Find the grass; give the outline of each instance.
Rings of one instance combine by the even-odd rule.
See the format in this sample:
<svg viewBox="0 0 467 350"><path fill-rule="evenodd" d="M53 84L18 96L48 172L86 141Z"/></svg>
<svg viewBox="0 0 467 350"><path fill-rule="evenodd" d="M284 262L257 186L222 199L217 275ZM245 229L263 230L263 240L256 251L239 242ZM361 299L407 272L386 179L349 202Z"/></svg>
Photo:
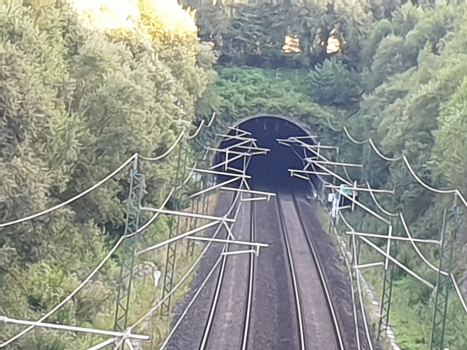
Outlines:
<svg viewBox="0 0 467 350"><path fill-rule="evenodd" d="M155 314L139 327L141 333L151 335L151 341L143 344L143 349L158 349L169 333L173 322L174 315L162 316L157 310ZM184 276L198 258L204 247L198 244L194 244L194 252L192 256L187 249L188 242L186 239L177 242L177 253L174 286ZM162 293L163 276L157 289L152 286L153 293L150 292L151 288L147 288L147 283L139 288L140 293L142 293L142 302L139 306L135 305L135 314L144 314L160 300ZM177 304L183 300L188 293L196 271L196 268L179 288L172 296L171 305L172 311ZM167 249L166 247L154 254L154 260L158 261L163 270L165 268ZM217 203L218 196L215 194L208 197L208 213L211 215ZM190 219L183 217L180 220L180 234L189 231L190 227ZM198 220L197 227L207 224L207 220ZM190 212L191 207L184 210Z"/></svg>
<svg viewBox="0 0 467 350"><path fill-rule="evenodd" d="M340 246L339 241L343 239L330 232L331 222L329 214L325 208L320 205L315 205L315 212L323 230L327 233L334 244L339 250L343 259L345 259L345 253ZM374 298L368 293L363 293L363 302L369 321L369 327L376 335L379 319L379 310L380 300L378 300L378 305L373 304ZM366 284L373 294L373 282L379 282L379 280L374 278L367 279L367 269L364 273L360 274L363 290L365 289L364 285ZM385 350L392 350L392 346L389 338L383 337L381 344ZM348 270L346 263L342 268L348 272ZM355 290L358 287L354 284ZM372 274L371 277L375 277Z"/></svg>
<svg viewBox="0 0 467 350"><path fill-rule="evenodd" d="M128 325L132 325L156 305L162 299L163 281L163 275L161 276L158 287L154 285L153 269L142 276L138 275L134 278L129 319ZM159 309L132 331L137 334L143 334L151 336L151 341L138 343L132 342L141 349L149 350L158 349L169 333L173 322L174 314L163 317ZM176 268L174 282L174 287L192 266L202 252L204 245L195 244L193 254L188 253L187 249L188 241L184 239L177 242ZM167 239L169 231L169 218L165 216L160 216L151 229L147 239L139 241L139 248L151 246ZM166 261L167 247L162 248L145 254L136 264L153 264L164 274ZM113 295L107 303L107 312L100 314L95 325L107 330L113 324L115 309L116 295ZM196 270L196 268L172 296L171 305L172 311L179 302L183 300L189 291ZM190 230L190 219L180 216L180 224L179 235ZM208 211L211 215L217 203L218 195L214 194L208 197ZM206 220L198 220L197 227L206 224ZM184 211L191 212L191 206ZM96 336L95 344L100 341Z"/></svg>

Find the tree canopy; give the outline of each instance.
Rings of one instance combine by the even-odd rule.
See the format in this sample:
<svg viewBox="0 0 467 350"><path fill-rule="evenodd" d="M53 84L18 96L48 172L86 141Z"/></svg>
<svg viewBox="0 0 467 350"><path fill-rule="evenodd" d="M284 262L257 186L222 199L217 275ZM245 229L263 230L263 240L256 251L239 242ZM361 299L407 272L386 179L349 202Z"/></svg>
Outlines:
<svg viewBox="0 0 467 350"><path fill-rule="evenodd" d="M326 26L313 17L311 9L322 3L278 2L268 7L266 3L221 3L205 11L206 3L198 5L201 33L207 37L211 35L221 56L218 79L213 89L219 98L217 110L227 124L244 117L261 113L283 114L307 122L320 136L320 141L340 146L340 157L351 164L364 161L365 147L356 145L334 130L345 126L356 140L366 140L371 137L380 151L390 157L406 156L423 181L437 188L456 188L467 195L465 143L466 93L466 10L463 4L404 3L383 1L361 2L344 10L339 8L339 1L332 8L320 7L324 12L315 11L323 21L330 19ZM366 176L374 188L396 189L397 212L402 210L414 235L421 238L439 239L442 221L442 211L453 203L448 198L431 193L418 184L402 162L391 164L372 153ZM398 272L393 320L400 346L405 349L422 350L430 345L433 295L430 290L402 272ZM295 17L279 16L288 10L269 13L277 7L302 11L310 26L329 35L337 23L344 23L339 35L342 45L341 52L316 56L310 55L307 42L301 41L301 53L283 53L279 42L295 24ZM248 60L254 48L243 46L232 49L230 40L221 47L216 38L226 38L234 32L233 24L237 21L244 23L238 38L246 45L254 43L249 33L257 33L256 27L268 33L257 39L260 43L276 36L273 54L254 53L260 64ZM453 349L463 349L467 343L461 328L467 320L457 296L452 296L450 303L446 343ZM436 274L425 265L409 245L398 249L397 258L436 285ZM455 276L459 280L466 276L467 264L463 255L467 233L462 223L456 246ZM367 216L352 219L362 223L364 232L385 233L379 222ZM215 11L224 11L232 17L229 21L223 19L224 27L216 27L216 21L207 21ZM439 249L422 247L423 252L435 265L439 260ZM370 250L364 249L364 258L373 263L380 257ZM372 272L367 275L375 284L381 282L381 273ZM391 200L382 198L383 207L392 208ZM364 203L375 206L369 197L362 196ZM263 21L282 22L275 27ZM290 64L290 60L302 60L300 65ZM371 15L362 13L362 9L370 9ZM246 12L252 18L244 20ZM258 13L268 13L264 18ZM353 12L351 18L346 11ZM304 32L298 32L301 39Z"/></svg>
<svg viewBox="0 0 467 350"><path fill-rule="evenodd" d="M111 173L135 153L151 157L161 154L176 140L184 124L193 122L197 104L215 74L211 67L216 58L207 45L199 42L193 18L174 2L170 8L152 0L141 1L135 9L139 15L133 28L121 25L118 16L104 23L98 15L102 8L90 5L88 15L83 15L78 6L58 1L31 1L9 0L0 2L0 219L3 224L41 211L66 200L90 187ZM122 233L125 216L123 203L128 191L128 167L102 186L68 206L42 217L1 229L0 240L0 314L25 319L38 319L68 295L99 262ZM106 266L98 277L47 321L74 325L112 327L117 274L115 261ZM91 346L93 337L37 330L12 344L12 349L77 349ZM167 194L176 166L175 156L156 162L142 164L148 183L146 204L157 205ZM0 343L20 329L0 330ZM167 230L159 225L153 229L153 235L159 235Z"/></svg>
<svg viewBox="0 0 467 350"><path fill-rule="evenodd" d="M466 168L467 117L467 11L464 4L390 0L341 1L313 0L237 1L185 0L186 12L174 1L159 0L121 1L0 0L0 222L9 222L46 209L75 196L109 174L136 152L151 157L164 153L186 125L217 112L224 127L243 117L264 113L288 115L312 126L327 142L341 146L340 156L348 162L362 162L365 150L332 129L346 127L356 140L373 139L381 152L392 157L407 156L422 179L437 188L456 188L467 194ZM0 236L0 314L27 319L38 319L72 291L122 233L125 216L123 203L128 191L127 168L98 189L69 206L42 217L2 229ZM438 238L442 211L449 203L444 197L427 192L411 177L403 163L390 164L372 154L367 176L373 187L396 189L397 209L403 210L415 237ZM393 319L402 348L412 350L426 349L430 333L432 291L415 283L405 273L397 271ZM48 321L107 328L112 320L118 267L113 259L93 282ZM14 343L12 349L73 349L90 347L93 337L35 331ZM148 185L144 204L156 206L168 191L177 166L173 157L154 163L143 163ZM466 320L457 299L451 299L447 338L450 349L466 349L467 338L463 330ZM436 274L419 261L410 248L401 247L396 257L435 284ZM456 278L466 272L465 245L467 234L463 225L457 243ZM380 224L368 217L358 218L368 232L381 232ZM151 230L152 239L166 233L169 222L162 220ZM421 248L430 261L439 261L438 249ZM206 130L195 148L213 139L215 130ZM18 328L0 332L0 343L13 335ZM381 280L381 273L370 273L366 276L375 283ZM375 262L376 254L365 249L364 258ZM383 206L391 207L390 199L382 199Z"/></svg>

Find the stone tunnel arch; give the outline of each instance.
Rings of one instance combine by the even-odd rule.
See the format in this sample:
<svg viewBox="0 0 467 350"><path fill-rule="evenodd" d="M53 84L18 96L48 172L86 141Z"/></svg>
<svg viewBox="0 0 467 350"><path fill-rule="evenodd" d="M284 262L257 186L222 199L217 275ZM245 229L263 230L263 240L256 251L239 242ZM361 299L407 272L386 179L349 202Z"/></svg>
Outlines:
<svg viewBox="0 0 467 350"><path fill-rule="evenodd" d="M256 146L271 149L266 155L259 155L252 157L246 173L253 178L248 180L252 189L275 192L298 192L311 194L312 188L311 183L318 193L322 193L322 180L316 176L310 176L310 182L295 177L291 177L288 169L304 169L303 155L309 157L313 154L299 146L287 147L278 143L276 139L286 139L292 136L305 136L309 137L306 141L311 144L317 143L309 127L291 118L279 115L261 114L245 118L236 122L232 127L247 131L258 141ZM236 140L228 140L224 137L220 139L216 147L221 149L235 144ZM218 164L225 160L225 153L218 152L213 155L211 163ZM242 168L241 159L231 163L231 167ZM231 129L226 133L230 135L236 135L236 131ZM228 178L218 177L217 182L224 181Z"/></svg>

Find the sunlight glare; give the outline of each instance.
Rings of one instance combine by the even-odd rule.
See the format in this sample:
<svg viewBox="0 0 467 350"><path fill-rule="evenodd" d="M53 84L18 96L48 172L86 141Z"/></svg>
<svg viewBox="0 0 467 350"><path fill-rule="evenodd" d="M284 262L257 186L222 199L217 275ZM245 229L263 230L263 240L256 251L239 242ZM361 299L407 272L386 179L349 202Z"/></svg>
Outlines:
<svg viewBox="0 0 467 350"><path fill-rule="evenodd" d="M179 30L192 32L196 32L197 28L193 17L179 5L177 0L68 0L68 2L78 13L81 20L87 25L94 29L107 30L115 30L119 29L132 30L136 28L140 19L140 2L147 6L142 8L146 8L151 12L155 12L150 14L156 16L163 26L169 30Z"/></svg>

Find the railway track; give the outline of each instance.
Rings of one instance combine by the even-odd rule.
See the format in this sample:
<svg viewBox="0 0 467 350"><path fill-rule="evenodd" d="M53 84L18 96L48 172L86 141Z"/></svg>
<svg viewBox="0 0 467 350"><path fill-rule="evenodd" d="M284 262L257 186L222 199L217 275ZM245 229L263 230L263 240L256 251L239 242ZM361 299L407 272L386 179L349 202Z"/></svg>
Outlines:
<svg viewBox="0 0 467 350"><path fill-rule="evenodd" d="M248 277L248 291L246 307L245 312L245 318L243 328L243 334L242 345L241 350L247 350L248 344L248 339L250 327L251 318L251 314L253 299L253 291L255 271L256 259L255 255L250 254L249 268ZM257 238L256 237L256 206L254 200L250 204L250 211L251 209L250 218L250 235L251 241L255 242Z"/></svg>
<svg viewBox="0 0 467 350"><path fill-rule="evenodd" d="M216 284L214 296L207 321L204 331L200 346L199 345L199 350L204 350L208 348L210 338L213 324L214 320L218 307L218 303L224 279L228 256L224 255L221 262L218 280ZM222 254L229 251L228 245L225 245L222 251Z"/></svg>
<svg viewBox="0 0 467 350"><path fill-rule="evenodd" d="M254 255L235 246L225 245L223 252L223 256L213 300L202 339L198 349L201 350L233 349L238 350L243 348L247 334L243 331L248 328L244 326L249 317L246 311L248 308L248 301L251 302L249 277L249 273L254 267ZM254 217L252 217L253 210L249 208L255 204L246 202L242 204L240 216L236 226L234 229L236 239L244 241L249 241L254 238L254 232L250 230L254 225Z"/></svg>
<svg viewBox="0 0 467 350"><path fill-rule="evenodd" d="M319 280L323 291L323 295L325 299L331 321L331 328L333 331L334 338L336 341L336 348L339 350L345 350L344 342L341 329L337 315L336 307L334 305L333 300L330 293L329 283L327 281L325 273L318 256L316 248L312 241L310 237L311 235L307 233L307 229L302 218L296 196L292 195L295 211L298 215L300 225L302 229L310 251L313 259L314 265L319 275Z"/></svg>
<svg viewBox="0 0 467 350"><path fill-rule="evenodd" d="M284 211L281 204L279 196L278 196L276 201L276 205L280 226L284 241L287 257L288 265L292 279L292 284L294 292L294 299L297 318L298 329L298 333L300 350L306 350L307 346L305 335L305 329L306 327L302 312L302 305L299 284L298 286L298 282L292 250L289 238L290 234L287 228Z"/></svg>
<svg viewBox="0 0 467 350"><path fill-rule="evenodd" d="M314 245L300 214L300 210L295 195L286 195L278 194L276 200L277 212L291 276L296 314L297 330L300 350L314 349L341 350L345 349L336 311L330 294L328 284Z"/></svg>
<svg viewBox="0 0 467 350"><path fill-rule="evenodd" d="M316 250L300 215L297 199L292 195L279 195L272 203L262 203L248 202L242 204L239 226L235 232L236 239L257 241L269 238L265 242L274 245L273 252L264 252L258 261L254 254L224 255L212 303L203 336L198 350L283 350L310 350L314 349L345 350L337 317L329 291L325 275L319 261ZM261 214L266 216L266 221L261 222L256 212L257 206L261 208ZM223 253L233 253L236 248L226 245ZM261 258L267 260L264 265Z"/></svg>

